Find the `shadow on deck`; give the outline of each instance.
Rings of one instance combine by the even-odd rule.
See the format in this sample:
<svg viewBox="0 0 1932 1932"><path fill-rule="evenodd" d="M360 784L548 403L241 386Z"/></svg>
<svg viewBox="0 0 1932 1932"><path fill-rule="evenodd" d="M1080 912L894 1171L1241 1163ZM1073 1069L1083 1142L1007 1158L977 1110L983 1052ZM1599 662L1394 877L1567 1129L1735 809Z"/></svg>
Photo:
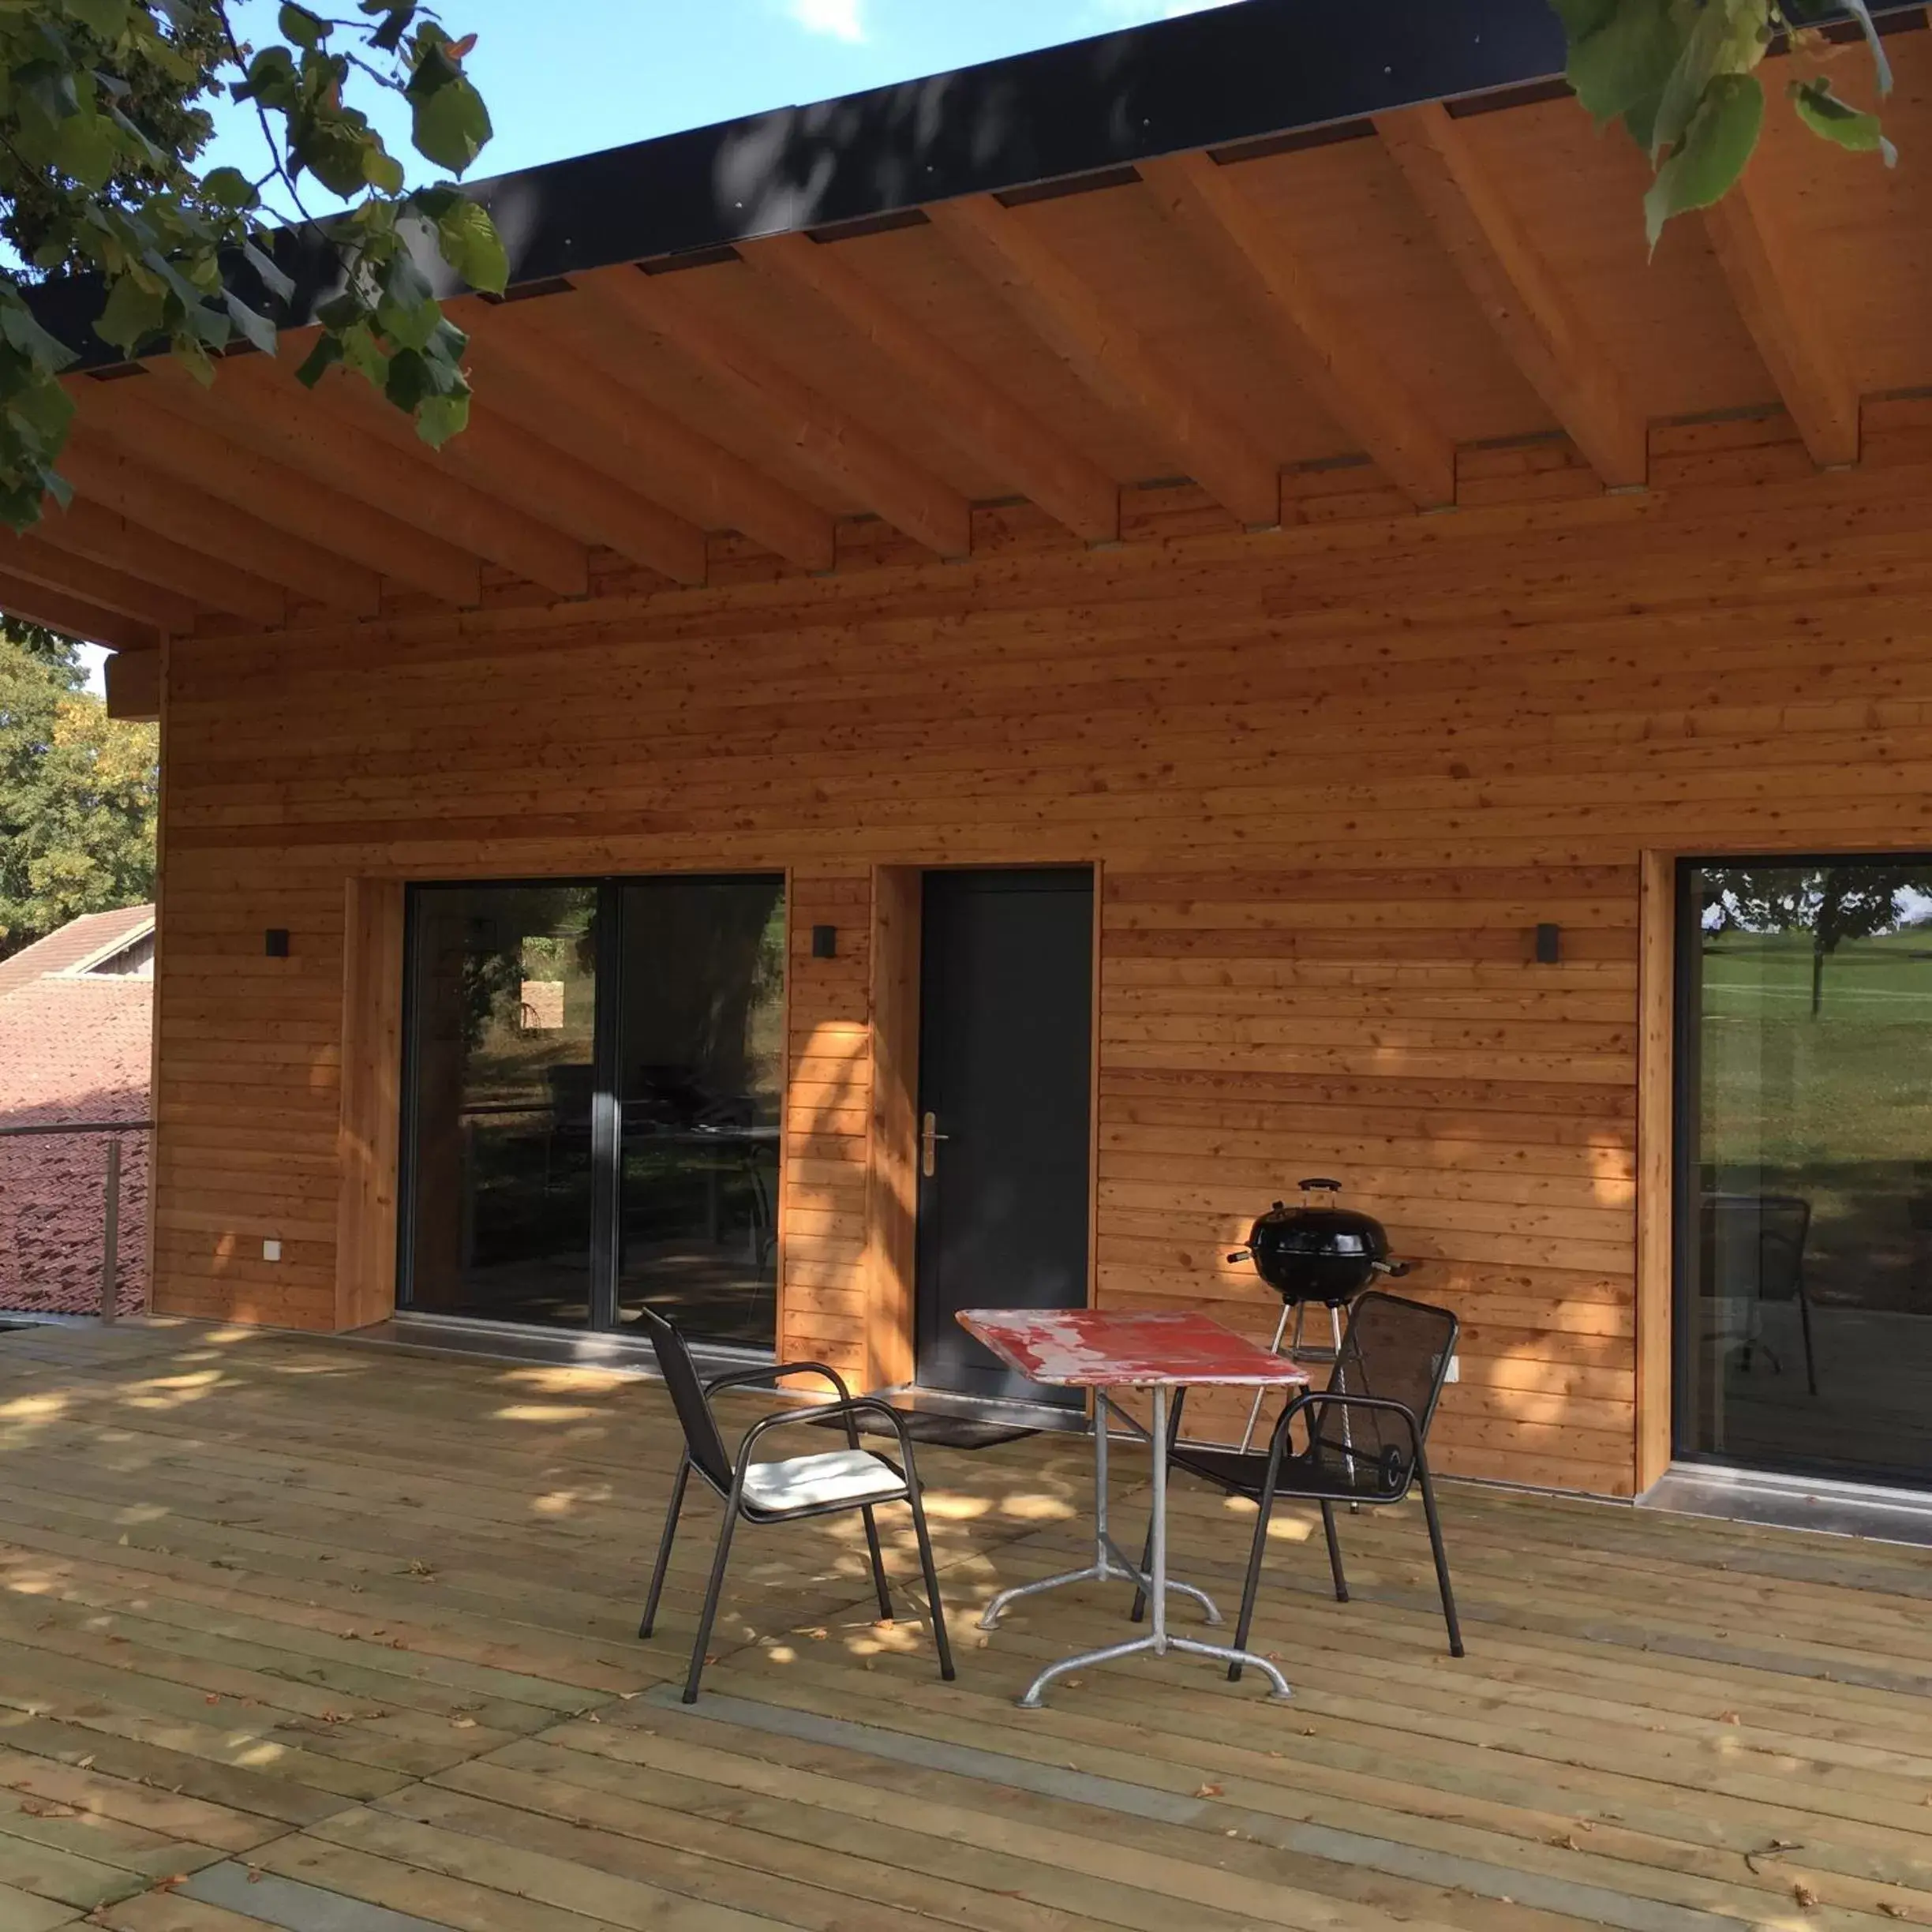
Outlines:
<svg viewBox="0 0 1932 1932"><path fill-rule="evenodd" d="M877 1626L856 1517L742 1538L700 1705L676 1702L716 1517L698 1503L652 1643L632 1634L677 1448L661 1390L592 1371L399 1356L238 1330L160 1324L0 1335L0 1919L15 1932L80 1921L136 1931L597 1932L598 1928L1037 1929L1456 1926L1477 1932L1932 1925L1932 1553L1445 1485L1445 1518L1471 1654L1446 1656L1420 1518L1399 1510L1344 1521L1355 1601L1335 1604L1312 1519L1282 1513L1256 1634L1296 1686L1287 1708L1182 1657L1086 1673L1030 1714L1010 1701L1045 1660L1120 1634L1127 1592L1100 1586L1033 1601L986 1638L972 1618L994 1589L1082 1559L1090 1464L1079 1440L1042 1437L981 1452L919 1451L961 1676L942 1686L912 1596L903 1624ZM1176 1571L1236 1598L1247 1514L1181 1478L1174 1508ZM917 1575L903 1511L882 1515L896 1583Z"/></svg>

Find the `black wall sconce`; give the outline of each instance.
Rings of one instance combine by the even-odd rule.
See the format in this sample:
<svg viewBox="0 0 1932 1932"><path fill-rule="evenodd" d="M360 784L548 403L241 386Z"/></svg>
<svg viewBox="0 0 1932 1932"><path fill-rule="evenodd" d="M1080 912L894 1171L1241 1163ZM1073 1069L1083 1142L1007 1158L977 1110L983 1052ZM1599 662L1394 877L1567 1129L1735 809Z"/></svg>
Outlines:
<svg viewBox="0 0 1932 1932"><path fill-rule="evenodd" d="M1535 928L1534 940L1534 956L1537 962L1544 964L1556 964L1561 961L1561 942L1560 927L1556 923L1538 923Z"/></svg>
<svg viewBox="0 0 1932 1932"><path fill-rule="evenodd" d="M815 959L831 960L837 957L837 929L834 925L814 925L811 930L811 956Z"/></svg>
<svg viewBox="0 0 1932 1932"><path fill-rule="evenodd" d="M290 955L290 930L283 928L270 928L264 930L265 956L277 958L287 958Z"/></svg>

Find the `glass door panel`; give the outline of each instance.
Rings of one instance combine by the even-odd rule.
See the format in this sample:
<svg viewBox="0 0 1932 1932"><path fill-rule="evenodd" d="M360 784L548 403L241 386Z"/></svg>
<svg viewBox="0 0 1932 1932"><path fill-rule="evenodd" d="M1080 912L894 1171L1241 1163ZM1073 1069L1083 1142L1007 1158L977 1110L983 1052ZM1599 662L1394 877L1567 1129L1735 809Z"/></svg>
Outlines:
<svg viewBox="0 0 1932 1932"><path fill-rule="evenodd" d="M1679 1454L1851 1479L1932 1485L1932 859L1688 864L1682 869L1683 911L1677 1425Z"/></svg>
<svg viewBox="0 0 1932 1932"><path fill-rule="evenodd" d="M597 888L586 885L421 886L413 892L411 1053L413 1077L408 1305L421 1311L578 1327L590 1321Z"/></svg>
<svg viewBox="0 0 1932 1932"><path fill-rule="evenodd" d="M694 1337L765 1348L774 1342L780 1121L784 1081L785 899L781 875L626 882L622 886L618 1041L621 1167L618 1186L618 1325L633 1325L642 1305L675 1316Z"/></svg>

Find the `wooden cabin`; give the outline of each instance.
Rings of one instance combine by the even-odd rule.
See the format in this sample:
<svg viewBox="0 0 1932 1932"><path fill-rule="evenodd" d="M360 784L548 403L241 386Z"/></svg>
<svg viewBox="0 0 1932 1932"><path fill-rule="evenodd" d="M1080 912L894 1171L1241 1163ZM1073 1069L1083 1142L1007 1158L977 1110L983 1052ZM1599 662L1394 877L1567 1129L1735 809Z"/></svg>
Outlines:
<svg viewBox="0 0 1932 1932"><path fill-rule="evenodd" d="M875 93L556 163L484 191L515 251L510 295L452 305L473 339L474 421L439 455L349 377L300 391L292 353L231 358L205 391L164 360L77 373L72 509L7 546L0 605L108 644L113 707L161 721L163 773L153 1279L157 1312L324 1331L417 1318L618 1332L650 1304L713 1342L827 1360L863 1384L1009 1395L956 1339L955 1309L1016 1300L1202 1308L1265 1338L1281 1305L1230 1252L1302 1177L1334 1177L1464 1326L1434 1452L1451 1473L1620 1496L1646 1490L1676 1457L1896 1484L1932 1473L1932 40L1923 6L1883 9L1896 170L1810 138L1778 98L1745 187L1645 255L1642 157L1567 95L1557 24L1541 0L1312 8L1248 3ZM1241 1405L1201 1403L1196 1425L1237 1432Z"/></svg>

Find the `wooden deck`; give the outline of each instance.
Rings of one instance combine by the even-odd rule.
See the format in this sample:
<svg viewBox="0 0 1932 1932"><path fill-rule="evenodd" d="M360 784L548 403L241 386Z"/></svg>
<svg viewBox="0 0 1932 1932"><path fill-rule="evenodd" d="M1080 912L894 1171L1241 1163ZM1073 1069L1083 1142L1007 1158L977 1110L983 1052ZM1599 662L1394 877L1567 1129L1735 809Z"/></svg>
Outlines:
<svg viewBox="0 0 1932 1932"><path fill-rule="evenodd" d="M875 1628L855 1539L824 1526L745 1536L701 1705L674 1702L713 1517L699 1509L653 1643L631 1634L675 1451L661 1391L601 1376L423 1358L189 1325L0 1335L0 1932L94 1923L135 1932L406 1932L429 1925L491 1932L796 1926L868 1932L928 1923L1002 1932L1107 1926L1170 1932L1412 1925L1489 1932L1932 1924L1932 1555L1451 1485L1444 1501L1471 1655L1445 1656L1419 1522L1391 1511L1346 1525L1357 1601L1335 1604L1305 1521L1286 1518L1257 1635L1297 1684L1288 1709L1181 1657L1090 1674L1030 1714L1009 1702L1042 1659L1120 1632L1120 1589L1050 1597L982 1639L972 1616L994 1586L1066 1564L1084 1522L1085 1445L1061 1439L922 1457L962 1670L957 1686L938 1682L923 1623ZM1177 1567L1231 1597L1247 1530L1239 1512L1190 1486L1177 1502ZM895 1576L914 1574L907 1537L894 1538Z"/></svg>

